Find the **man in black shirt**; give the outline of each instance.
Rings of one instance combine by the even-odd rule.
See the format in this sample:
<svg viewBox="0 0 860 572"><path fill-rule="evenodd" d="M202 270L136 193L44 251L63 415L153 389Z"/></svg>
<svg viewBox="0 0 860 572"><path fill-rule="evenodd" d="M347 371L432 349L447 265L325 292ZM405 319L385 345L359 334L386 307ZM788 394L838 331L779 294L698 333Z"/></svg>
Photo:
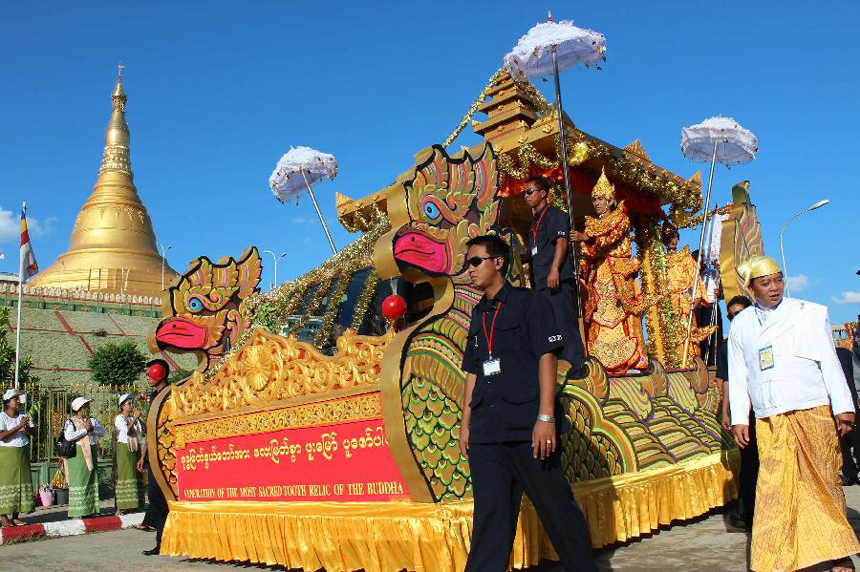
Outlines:
<svg viewBox="0 0 860 572"><path fill-rule="evenodd" d="M735 512L728 515L729 522L735 527L750 530L752 525L755 501L755 490L759 467L759 460L755 429L755 417L751 410L749 426L749 445L741 449L741 467L739 477L738 499ZM720 350L717 354L716 381L721 385L723 396L721 422L724 429L731 433L731 424L729 412L728 387L727 340L722 339ZM752 305L751 300L745 296L741 295L732 298L726 305L728 320L731 322L737 314Z"/></svg>
<svg viewBox="0 0 860 572"><path fill-rule="evenodd" d="M474 503L473 538L465 572L502 572L507 570L523 491L529 496L566 571L596 571L587 526L560 466L559 434L556 422L556 412L561 413L556 397L557 353L563 347L564 339L555 322L548 299L530 290L512 287L503 277L510 255L506 244L497 236L480 236L469 241L466 258L471 283L485 293L473 311L462 368L467 373L460 424L460 451L470 462Z"/></svg>
<svg viewBox="0 0 860 572"><path fill-rule="evenodd" d="M574 371L578 371L583 357L583 346L579 331L577 318L574 314L575 276L570 259L568 236L570 228L568 215L561 210L548 204L549 182L545 177L535 175L528 179L524 187L523 196L527 205L531 208L534 220L528 236L527 258L530 262L532 286L535 290L549 298L556 321L565 339L565 344L560 357L572 364Z"/></svg>
<svg viewBox="0 0 860 572"><path fill-rule="evenodd" d="M148 471L148 495L149 505L141 526L156 529L156 547L142 552L145 555L158 555L160 551L161 540L169 509L167 502L154 476L152 468L149 463L146 441L143 442L141 453L141 458L138 463L138 470L142 472L144 466ZM145 364L149 385L153 390L150 395L150 404L154 403L156 396L168 386L169 366L164 359L154 359Z"/></svg>

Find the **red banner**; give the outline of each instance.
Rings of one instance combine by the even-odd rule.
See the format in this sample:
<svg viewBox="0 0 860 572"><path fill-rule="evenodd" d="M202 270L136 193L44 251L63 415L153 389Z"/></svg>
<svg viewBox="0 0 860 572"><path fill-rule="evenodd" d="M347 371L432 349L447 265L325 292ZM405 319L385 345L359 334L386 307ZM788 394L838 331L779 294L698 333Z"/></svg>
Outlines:
<svg viewBox="0 0 860 572"><path fill-rule="evenodd" d="M383 501L408 497L408 492L390 451L382 418L333 425L279 430L265 433L237 436L187 444L184 449L177 450L177 476L180 501L242 500L261 501Z"/></svg>

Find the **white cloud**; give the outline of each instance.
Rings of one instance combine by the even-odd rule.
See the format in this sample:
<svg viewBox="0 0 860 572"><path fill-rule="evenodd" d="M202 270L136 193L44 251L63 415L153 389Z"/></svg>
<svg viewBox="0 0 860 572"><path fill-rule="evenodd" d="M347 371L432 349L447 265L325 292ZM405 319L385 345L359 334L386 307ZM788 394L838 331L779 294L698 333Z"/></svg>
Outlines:
<svg viewBox="0 0 860 572"><path fill-rule="evenodd" d="M18 237L20 233L20 222L14 217L12 212L5 210L0 207L0 243L10 241Z"/></svg>
<svg viewBox="0 0 860 572"><path fill-rule="evenodd" d="M845 291L839 297L835 296L831 297L832 301L837 304L860 304L860 291Z"/></svg>
<svg viewBox="0 0 860 572"><path fill-rule="evenodd" d="M312 243L312 240L310 236L306 236L303 241L303 242L308 244Z"/></svg>
<svg viewBox="0 0 860 572"><path fill-rule="evenodd" d="M788 285L792 292L793 293L798 293L808 289L810 282L809 278L805 274L801 274L797 276L789 276L787 280L788 280Z"/></svg>
<svg viewBox="0 0 860 572"><path fill-rule="evenodd" d="M307 221L305 218L301 217L296 217L292 219L292 222L297 225L305 224Z"/></svg>
<svg viewBox="0 0 860 572"><path fill-rule="evenodd" d="M9 242L18 242L20 234L20 223L19 214L0 207L0 243ZM49 217L43 220L37 219L27 216L28 232L35 237L40 237L49 234L53 231L53 225L59 220L55 217Z"/></svg>

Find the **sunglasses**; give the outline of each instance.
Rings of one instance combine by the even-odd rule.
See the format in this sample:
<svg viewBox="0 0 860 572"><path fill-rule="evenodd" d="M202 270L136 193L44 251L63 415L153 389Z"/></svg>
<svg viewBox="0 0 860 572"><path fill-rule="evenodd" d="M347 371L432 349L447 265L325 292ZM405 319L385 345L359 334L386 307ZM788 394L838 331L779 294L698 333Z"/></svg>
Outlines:
<svg viewBox="0 0 860 572"><path fill-rule="evenodd" d="M475 268L479 266L484 260L494 259L495 258L500 258L497 256L491 256L485 257L475 256L470 258L466 261L471 267Z"/></svg>
<svg viewBox="0 0 860 572"><path fill-rule="evenodd" d="M530 196L535 193L538 192L538 189L526 189L528 190L524 190L523 194L527 196Z"/></svg>

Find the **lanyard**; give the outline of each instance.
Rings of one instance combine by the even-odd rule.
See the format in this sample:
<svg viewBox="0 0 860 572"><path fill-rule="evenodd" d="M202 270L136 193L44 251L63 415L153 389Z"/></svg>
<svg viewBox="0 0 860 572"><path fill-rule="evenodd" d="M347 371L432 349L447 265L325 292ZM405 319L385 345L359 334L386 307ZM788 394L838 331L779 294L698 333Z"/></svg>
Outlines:
<svg viewBox="0 0 860 572"><path fill-rule="evenodd" d="M533 244L536 245L537 243L537 232L544 216L549 209L549 205L547 205L542 212L538 218L537 222L532 226Z"/></svg>
<svg viewBox="0 0 860 572"><path fill-rule="evenodd" d="M491 359L492 357L492 349L493 333L495 322L502 304L499 300L496 310L492 319L490 328L488 333L485 319L486 317L486 312L482 313L482 321L485 337L487 342L488 352Z"/></svg>

